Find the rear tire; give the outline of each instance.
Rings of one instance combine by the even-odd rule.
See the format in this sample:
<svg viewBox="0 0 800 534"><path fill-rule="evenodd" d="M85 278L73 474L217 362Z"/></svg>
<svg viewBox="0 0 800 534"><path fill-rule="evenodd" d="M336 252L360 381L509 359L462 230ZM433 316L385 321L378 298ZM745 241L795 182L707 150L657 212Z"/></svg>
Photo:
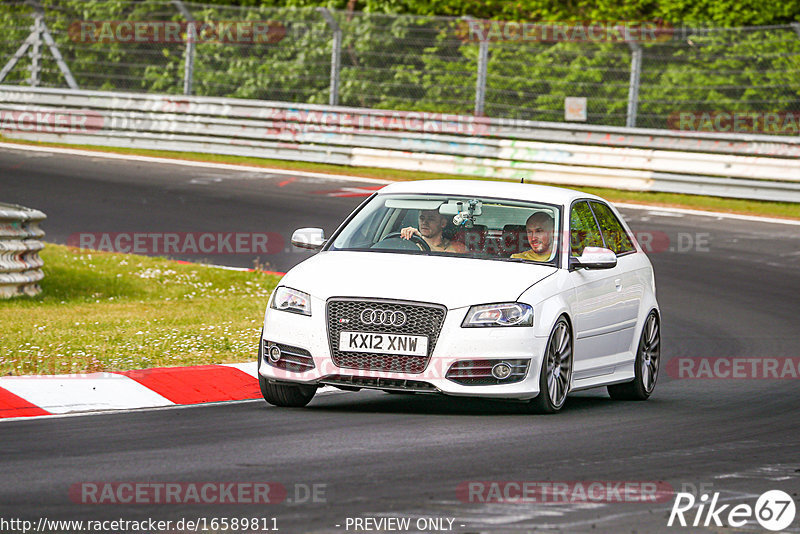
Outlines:
<svg viewBox="0 0 800 534"><path fill-rule="evenodd" d="M640 401L647 400L654 390L658 376L658 372L660 364L660 322L656 312L652 310L646 319L641 336L634 365L635 377L633 381L621 384L609 385L607 389L612 399L619 400L635 400Z"/></svg>
<svg viewBox="0 0 800 534"><path fill-rule="evenodd" d="M260 374L260 367L262 363L263 332L259 337L258 358L258 376L259 384L262 395L266 402L275 406L284 407L304 407L314 398L318 386L311 385L271 383Z"/></svg>
<svg viewBox="0 0 800 534"><path fill-rule="evenodd" d="M571 384L573 365L573 355L571 330L566 318L561 316L552 329L543 359L539 382L540 392L538 396L531 401L529 406L532 412L542 414L551 414L559 411L563 408Z"/></svg>

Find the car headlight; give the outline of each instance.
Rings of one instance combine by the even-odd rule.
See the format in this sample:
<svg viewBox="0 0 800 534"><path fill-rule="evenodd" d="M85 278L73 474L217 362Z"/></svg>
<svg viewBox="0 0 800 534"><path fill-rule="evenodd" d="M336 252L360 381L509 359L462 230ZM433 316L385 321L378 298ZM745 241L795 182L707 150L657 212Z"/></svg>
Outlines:
<svg viewBox="0 0 800 534"><path fill-rule="evenodd" d="M472 306L469 310L461 326L464 327L492 327L515 326L533 326L533 308L529 305L515 302L513 303L507 303L491 304Z"/></svg>
<svg viewBox="0 0 800 534"><path fill-rule="evenodd" d="M310 294L284 286L280 286L275 291L270 306L273 309L285 311L310 316L311 312Z"/></svg>

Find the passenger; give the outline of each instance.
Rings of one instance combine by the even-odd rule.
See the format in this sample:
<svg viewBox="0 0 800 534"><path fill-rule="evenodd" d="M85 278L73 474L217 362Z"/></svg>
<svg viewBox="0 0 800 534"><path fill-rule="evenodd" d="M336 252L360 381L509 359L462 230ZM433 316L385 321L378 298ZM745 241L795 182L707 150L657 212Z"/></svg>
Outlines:
<svg viewBox="0 0 800 534"><path fill-rule="evenodd" d="M527 240L532 249L519 253L513 254L511 258L523 259L542 262L550 260L552 250L554 227L554 220L552 216L545 212L536 212L528 218L526 222Z"/></svg>
<svg viewBox="0 0 800 534"><path fill-rule="evenodd" d="M437 209L432 210L420 210L418 218L419 229L412 227L406 227L401 230L401 237L405 239L410 239L414 235L420 236L428 244L432 251L443 252L464 253L466 249L463 243L451 240L444 237L443 232L448 223L448 217L441 214Z"/></svg>

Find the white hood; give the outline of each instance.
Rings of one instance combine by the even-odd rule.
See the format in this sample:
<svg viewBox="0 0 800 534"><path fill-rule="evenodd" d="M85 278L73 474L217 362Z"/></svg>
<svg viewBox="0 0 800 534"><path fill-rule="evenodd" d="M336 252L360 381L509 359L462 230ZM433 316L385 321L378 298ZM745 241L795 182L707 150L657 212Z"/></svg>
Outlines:
<svg viewBox="0 0 800 534"><path fill-rule="evenodd" d="M326 300L331 297L369 297L420 301L443 304L450 309L485 303L513 301L530 286L556 271L555 267L526 263L451 257L372 252L333 251L320 253L291 269L279 284L312 294L312 298Z"/></svg>

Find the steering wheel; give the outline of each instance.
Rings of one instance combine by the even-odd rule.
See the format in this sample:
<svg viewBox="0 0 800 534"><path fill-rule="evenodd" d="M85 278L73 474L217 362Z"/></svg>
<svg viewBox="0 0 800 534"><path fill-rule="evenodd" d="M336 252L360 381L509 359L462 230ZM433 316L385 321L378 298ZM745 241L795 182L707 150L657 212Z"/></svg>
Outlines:
<svg viewBox="0 0 800 534"><path fill-rule="evenodd" d="M407 240L401 237L401 232L392 232L384 237L380 242L376 244L373 248L386 248L382 246L380 247L376 246L382 244L385 242L391 240L397 240L401 241L401 248L411 248L402 245L409 244L413 244L420 250L426 252L430 252L431 249L427 242L419 235L413 234L410 239Z"/></svg>

